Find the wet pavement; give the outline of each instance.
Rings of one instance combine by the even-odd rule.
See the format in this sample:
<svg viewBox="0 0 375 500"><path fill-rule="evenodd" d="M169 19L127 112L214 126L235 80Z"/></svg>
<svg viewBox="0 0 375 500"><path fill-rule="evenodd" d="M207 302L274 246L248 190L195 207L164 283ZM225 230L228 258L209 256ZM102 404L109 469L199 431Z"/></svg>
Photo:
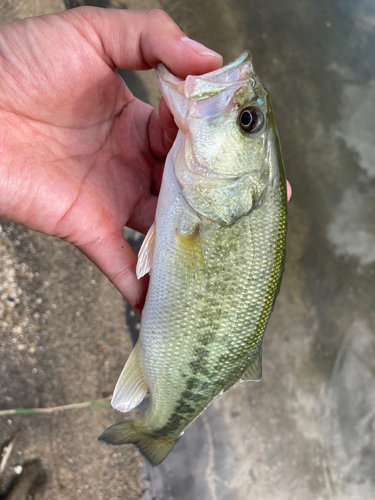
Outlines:
<svg viewBox="0 0 375 500"><path fill-rule="evenodd" d="M53 447L54 462L50 463L51 484L57 498L75 498L72 492L80 490L80 498L98 498L105 493L112 498L155 500L219 500L253 498L264 500L366 500L375 498L375 244L375 148L373 142L375 127L375 3L369 0L309 0L274 2L261 0L163 1L112 0L104 5L125 8L163 7L187 34L223 54L225 64L247 49L253 52L254 67L267 86L272 97L288 176L294 190L290 204L286 271L277 304L265 335L262 382L238 385L217 399L188 430L163 464L154 469L144 463L138 483L139 460L130 445L115 451L96 445L96 434L116 418L112 410L77 410L69 416L18 417L16 424L24 430L20 438L32 451ZM13 392L6 395L9 408L24 402L25 406L59 404L99 397L112 388L123 360L119 352L128 353L131 341L123 329L124 309L120 296L78 252L63 243L29 232L5 223L2 239L5 272L10 259L17 263L16 276L32 305L17 323L12 315L1 331L1 362ZM156 105L160 96L153 73L122 73L136 95ZM17 340L19 321L28 321L29 342ZM17 347L21 342L26 348L45 349L33 366L34 355ZM68 431L75 423L85 429L83 439L77 432L73 441ZM77 307L85 322L74 316ZM48 292L43 291L44 281L50 282ZM4 427L0 427L0 439L5 439ZM84 450L89 450L89 459L84 459ZM0 375L0 392L5 375ZM7 312L14 315L15 306Z"/></svg>

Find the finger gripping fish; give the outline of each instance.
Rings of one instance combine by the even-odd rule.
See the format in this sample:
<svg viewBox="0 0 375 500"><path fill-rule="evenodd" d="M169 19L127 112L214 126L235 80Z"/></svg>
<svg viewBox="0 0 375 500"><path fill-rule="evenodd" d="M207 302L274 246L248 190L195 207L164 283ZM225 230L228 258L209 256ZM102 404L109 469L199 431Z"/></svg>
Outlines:
<svg viewBox="0 0 375 500"><path fill-rule="evenodd" d="M185 429L215 398L240 380L259 380L261 376L261 352L263 335L279 289L284 267L287 217L286 180L275 122L268 92L253 70L250 52L245 52L234 62L216 71L200 76L188 76L185 81L175 77L161 63L157 69L159 86L179 128L177 137L167 159L154 223L147 235L140 251L137 270L138 278L150 271L150 283L142 318L139 340L131 354L116 386L112 402L114 408L126 412L139 405L149 391L150 398L147 410L141 417L119 423L105 430L99 439L108 444L133 443L153 465L159 465L182 436Z"/></svg>

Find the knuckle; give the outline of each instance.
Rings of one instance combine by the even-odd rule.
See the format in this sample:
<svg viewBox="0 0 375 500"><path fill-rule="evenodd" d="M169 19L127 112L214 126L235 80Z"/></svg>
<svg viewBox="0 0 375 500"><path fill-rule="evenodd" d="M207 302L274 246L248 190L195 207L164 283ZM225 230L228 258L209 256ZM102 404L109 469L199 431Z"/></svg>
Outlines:
<svg viewBox="0 0 375 500"><path fill-rule="evenodd" d="M168 23L173 22L169 15L165 12L163 10L156 8L154 8L147 11L148 16L152 17L153 22L158 23Z"/></svg>
<svg viewBox="0 0 375 500"><path fill-rule="evenodd" d="M91 18L95 11L94 7L83 5L74 9L74 13L81 16L85 18Z"/></svg>
<svg viewBox="0 0 375 500"><path fill-rule="evenodd" d="M118 284L122 282L130 280L132 281L136 279L136 260L134 263L130 263L126 266L125 266L119 271L113 273L109 275L109 278L112 283L117 284Z"/></svg>

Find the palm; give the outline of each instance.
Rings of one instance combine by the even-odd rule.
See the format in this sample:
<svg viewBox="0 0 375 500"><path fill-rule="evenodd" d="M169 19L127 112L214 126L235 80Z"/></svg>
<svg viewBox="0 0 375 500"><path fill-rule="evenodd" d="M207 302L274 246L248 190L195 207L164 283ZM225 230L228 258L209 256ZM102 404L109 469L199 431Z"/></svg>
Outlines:
<svg viewBox="0 0 375 500"><path fill-rule="evenodd" d="M137 282L134 271L136 255L121 236L124 224L145 232L152 223L163 164L166 152L162 124L152 107L134 98L116 71L116 65L126 64L129 69L147 69L161 59L171 62L182 77L187 72L214 69L220 65L220 58L206 56L201 59L180 41L182 34L170 19L162 13L104 11L97 9L77 9L63 14L32 19L0 28L0 148L3 152L0 164L0 183L1 215L36 230L62 238L76 245L109 277L134 306L142 307L147 280Z"/></svg>
<svg viewBox="0 0 375 500"><path fill-rule="evenodd" d="M150 198L153 167L161 164L152 154L148 145L147 125L152 111L151 107L133 98L120 77L70 25L66 25L71 42L69 47L61 45L61 28L56 36L54 29L49 34L48 45L54 47L53 52L44 67L24 53L20 62L26 66L22 73L34 72L30 79L17 88L17 99L2 105L8 120L19 122L18 139L20 143L11 165L11 181L22 174L23 184L12 204L17 205L31 190L34 194L29 204L21 209L32 216L31 226L35 229L64 238L78 245L86 244L98 237L111 226L111 230L121 227L130 220L137 206L147 212L153 209L150 203L140 204L141 200ZM28 97L34 78L45 80L39 94L31 101ZM146 230L153 213L145 214L137 213L140 223L134 222L142 230ZM78 61L72 66L72 54L76 53L78 47L85 55L84 62ZM9 79L2 82L8 86L13 75L10 70ZM56 206L51 205L51 200L60 200ZM36 211L43 215L35 220ZM25 168L30 174L25 180ZM48 198L44 194L48 185ZM68 79L65 69L69 68Z"/></svg>
<svg viewBox="0 0 375 500"><path fill-rule="evenodd" d="M48 33L48 46L55 48L42 67L26 53L18 57L17 71L30 76L22 85L17 80L17 99L2 103L3 117L17 125L13 139L16 144L15 153L8 165L6 183L19 183L19 188L8 202L6 215L32 228L70 241L90 255L90 246L111 244L111 239L118 239L123 226L127 224L145 232L153 219L156 198L152 193L153 183L163 163L151 153L148 138L148 125L153 108L133 97L116 71L100 57L91 45L82 39L72 26L64 24L70 41L68 46L61 46L62 31L53 29ZM32 101L28 98L35 78L44 83ZM13 85L15 68L13 65L3 78L3 86ZM78 49L85 55L83 62L70 60ZM68 79L65 68L69 68Z"/></svg>

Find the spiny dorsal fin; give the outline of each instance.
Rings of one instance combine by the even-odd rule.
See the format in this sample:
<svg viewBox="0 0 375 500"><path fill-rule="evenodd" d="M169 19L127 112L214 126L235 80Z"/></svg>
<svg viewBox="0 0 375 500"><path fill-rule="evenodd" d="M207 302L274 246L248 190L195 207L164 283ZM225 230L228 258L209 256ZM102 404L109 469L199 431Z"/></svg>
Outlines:
<svg viewBox="0 0 375 500"><path fill-rule="evenodd" d="M262 351L260 350L259 354L242 375L240 380L243 381L258 381L261 379L262 375Z"/></svg>
<svg viewBox="0 0 375 500"><path fill-rule="evenodd" d="M115 388L111 403L114 408L122 412L127 412L140 404L146 395L148 387L145 381L141 365L139 351L139 342L137 342L127 361L118 381Z"/></svg>
<svg viewBox="0 0 375 500"><path fill-rule="evenodd" d="M153 257L155 242L155 230L156 226L154 222L150 228L143 242L138 255L138 260L136 270L136 274L138 279L139 279L151 271L153 263Z"/></svg>

